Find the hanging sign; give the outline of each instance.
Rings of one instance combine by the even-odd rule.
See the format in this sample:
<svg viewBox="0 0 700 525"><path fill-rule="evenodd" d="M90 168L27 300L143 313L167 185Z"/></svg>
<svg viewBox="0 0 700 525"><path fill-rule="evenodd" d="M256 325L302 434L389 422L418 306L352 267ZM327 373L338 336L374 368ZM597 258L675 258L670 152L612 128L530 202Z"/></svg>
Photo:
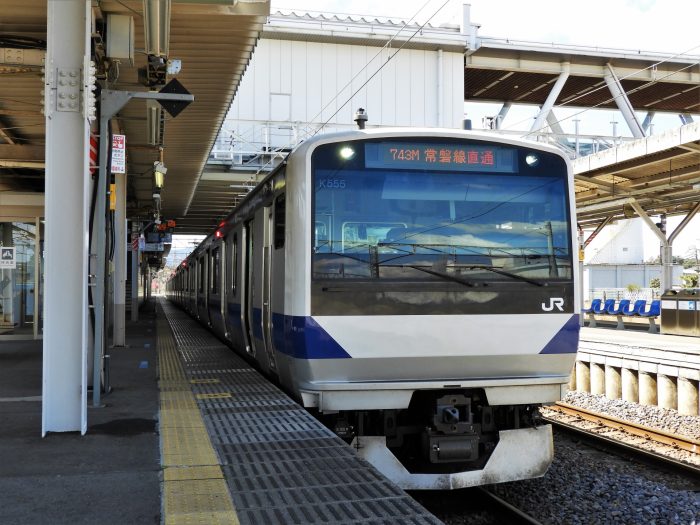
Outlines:
<svg viewBox="0 0 700 525"><path fill-rule="evenodd" d="M126 140L125 135L114 134L112 138L112 150L111 169L111 173L115 173L126 174L126 145L125 147Z"/></svg>
<svg viewBox="0 0 700 525"><path fill-rule="evenodd" d="M0 269L16 269L15 247L6 247L2 246L4 247L0 247Z"/></svg>

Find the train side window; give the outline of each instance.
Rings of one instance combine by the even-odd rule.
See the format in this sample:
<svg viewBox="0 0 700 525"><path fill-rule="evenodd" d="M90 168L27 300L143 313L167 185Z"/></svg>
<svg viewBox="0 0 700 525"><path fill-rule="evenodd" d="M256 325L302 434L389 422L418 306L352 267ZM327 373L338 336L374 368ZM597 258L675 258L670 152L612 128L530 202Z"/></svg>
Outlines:
<svg viewBox="0 0 700 525"><path fill-rule="evenodd" d="M205 287L205 268L204 259L202 258L199 262L199 287L198 289L199 293L204 293Z"/></svg>
<svg viewBox="0 0 700 525"><path fill-rule="evenodd" d="M238 256L237 241L237 235L233 234L233 239L231 245L231 287L232 293L235 297L236 292L237 270L237 260Z"/></svg>
<svg viewBox="0 0 700 525"><path fill-rule="evenodd" d="M285 195L283 194L276 198L274 206L274 248L277 249L283 248L285 243L285 234L286 220L285 216L286 212L286 206Z"/></svg>
<svg viewBox="0 0 700 525"><path fill-rule="evenodd" d="M220 262L220 248L218 247L213 249L211 253L211 289L212 293L218 293L219 268Z"/></svg>

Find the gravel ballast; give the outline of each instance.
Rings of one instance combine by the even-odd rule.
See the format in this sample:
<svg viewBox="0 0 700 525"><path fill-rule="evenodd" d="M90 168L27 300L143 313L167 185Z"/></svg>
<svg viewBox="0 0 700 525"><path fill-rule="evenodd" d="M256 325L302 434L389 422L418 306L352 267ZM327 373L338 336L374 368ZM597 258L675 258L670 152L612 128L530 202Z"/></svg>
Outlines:
<svg viewBox="0 0 700 525"><path fill-rule="evenodd" d="M700 480L694 479L688 474L674 473L635 459L625 458L597 448L575 436L554 431L555 458L545 477L496 485L487 488L543 523L554 525L642 524L659 525L700 525ZM569 392L563 401L576 406L639 424L700 440L700 416L681 416L675 411L618 400L610 400L604 396L578 392ZM483 524L482 517L469 511L469 506L456 490L454 494L443 493L444 498L455 498L454 502L443 507L444 512L431 508L448 525Z"/></svg>

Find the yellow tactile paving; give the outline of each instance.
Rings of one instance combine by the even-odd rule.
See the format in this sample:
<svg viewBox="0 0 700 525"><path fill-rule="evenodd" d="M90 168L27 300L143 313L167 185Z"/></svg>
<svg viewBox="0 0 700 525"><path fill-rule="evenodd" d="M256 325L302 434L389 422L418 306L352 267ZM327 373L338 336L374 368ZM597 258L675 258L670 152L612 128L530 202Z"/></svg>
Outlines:
<svg viewBox="0 0 700 525"><path fill-rule="evenodd" d="M194 379L190 380L191 385L192 384L215 384L220 383L220 380L215 378L204 378L200 379Z"/></svg>
<svg viewBox="0 0 700 525"><path fill-rule="evenodd" d="M193 384L213 384L219 380L203 379L188 381L181 364L168 323L164 320L158 322L158 352L159 362L161 461L163 468L163 488L162 492L164 521L165 525L235 525L239 523L226 483L191 388ZM230 393L215 394L200 394L203 399L232 397Z"/></svg>
<svg viewBox="0 0 700 525"><path fill-rule="evenodd" d="M196 416L199 416L199 409L165 409L161 408L160 419L160 425L161 430L165 428L204 428L204 425L202 421L197 421Z"/></svg>
<svg viewBox="0 0 700 525"><path fill-rule="evenodd" d="M168 467L163 470L163 478L165 482L174 481L194 480L215 479L223 479L223 474L218 466L204 466L200 467Z"/></svg>

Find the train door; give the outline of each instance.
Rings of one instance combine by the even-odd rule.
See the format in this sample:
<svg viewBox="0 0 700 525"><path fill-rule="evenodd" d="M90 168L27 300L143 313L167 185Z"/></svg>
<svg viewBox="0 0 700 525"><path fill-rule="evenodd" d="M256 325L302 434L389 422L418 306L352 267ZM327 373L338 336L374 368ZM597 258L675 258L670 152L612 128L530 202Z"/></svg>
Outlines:
<svg viewBox="0 0 700 525"><path fill-rule="evenodd" d="M225 338L230 339L230 332L228 327L226 311L227 309L227 274L228 276L227 267L227 258L228 244L226 239L222 239L220 246L220 265L219 269L220 281L219 293L220 299L220 309L222 330Z"/></svg>
<svg viewBox="0 0 700 525"><path fill-rule="evenodd" d="M272 327L272 296L271 292L272 272L272 240L274 229L274 220L272 207L264 207L264 217L262 273L262 329L263 341L268 358L270 370L276 371L276 363L273 340Z"/></svg>
<svg viewBox="0 0 700 525"><path fill-rule="evenodd" d="M198 315L201 321L209 325L208 304L209 276L210 255L208 250L203 252L198 261L199 265L199 285L197 297L197 307Z"/></svg>
<svg viewBox="0 0 700 525"><path fill-rule="evenodd" d="M242 242L243 247L242 260L242 277L241 320L243 328L246 350L251 355L255 356L254 337L252 329L254 293L254 266L253 262L254 258L254 231L255 221L252 219L244 224Z"/></svg>

